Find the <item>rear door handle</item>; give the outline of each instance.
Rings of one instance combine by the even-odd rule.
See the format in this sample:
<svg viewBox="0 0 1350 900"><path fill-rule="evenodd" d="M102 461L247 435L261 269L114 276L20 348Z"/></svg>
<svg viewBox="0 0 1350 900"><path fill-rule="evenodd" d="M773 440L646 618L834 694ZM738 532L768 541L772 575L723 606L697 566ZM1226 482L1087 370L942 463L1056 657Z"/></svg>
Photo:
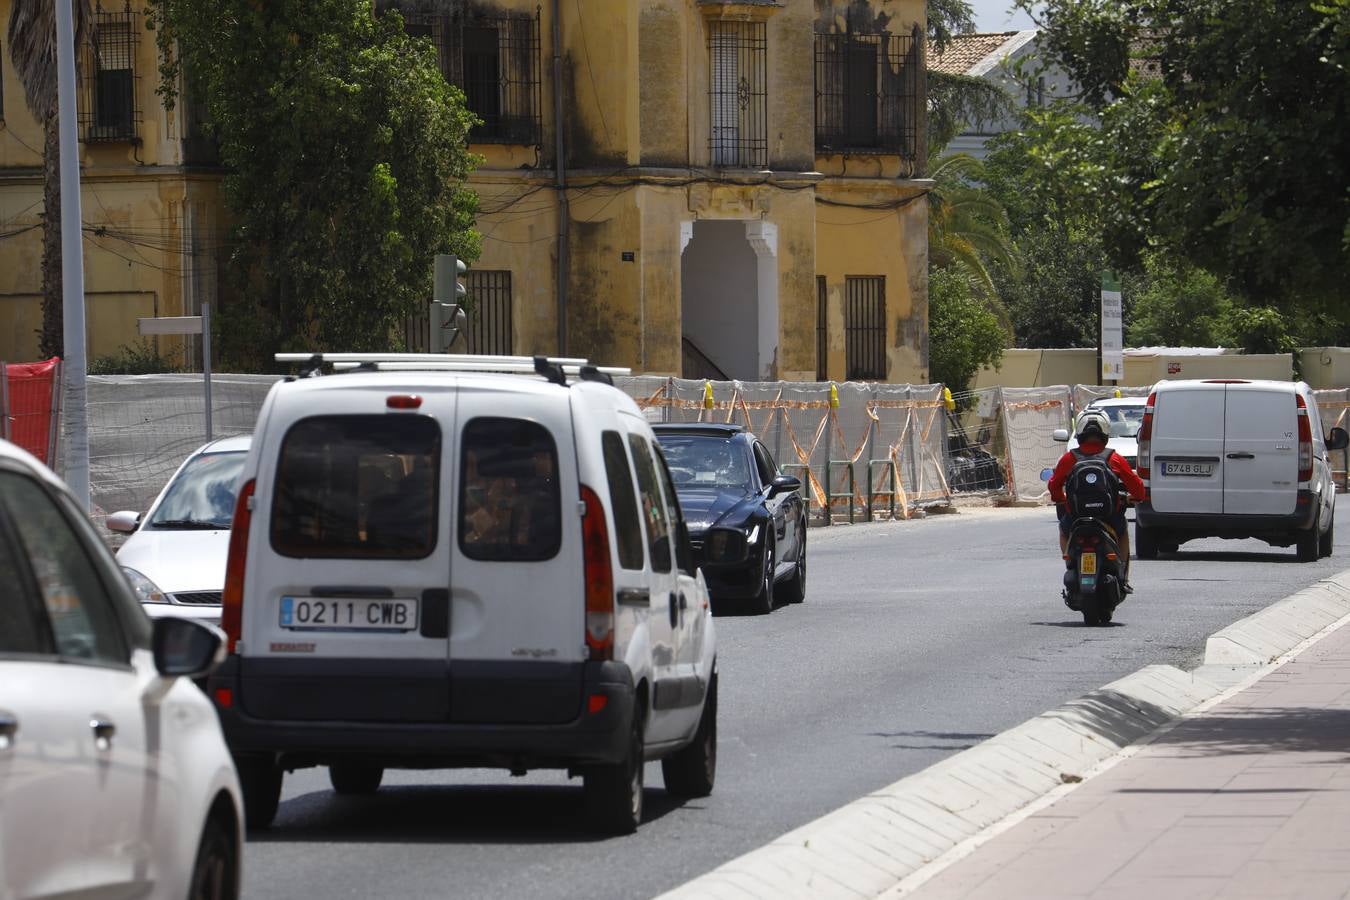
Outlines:
<svg viewBox="0 0 1350 900"><path fill-rule="evenodd" d="M1253 453L1247 452L1235 452L1226 454L1226 458L1234 460L1240 460L1254 459L1255 457Z"/></svg>
<svg viewBox="0 0 1350 900"><path fill-rule="evenodd" d="M17 718L12 714L4 712L0 712L0 751L7 750L12 746L14 738L19 728L19 723Z"/></svg>
<svg viewBox="0 0 1350 900"><path fill-rule="evenodd" d="M107 752L111 747L112 739L116 731L116 725L109 720L96 715L90 718L89 726L94 737L96 749Z"/></svg>
<svg viewBox="0 0 1350 900"><path fill-rule="evenodd" d="M642 588L623 588L618 591L617 597L619 605L642 607L650 607L650 594L648 589Z"/></svg>

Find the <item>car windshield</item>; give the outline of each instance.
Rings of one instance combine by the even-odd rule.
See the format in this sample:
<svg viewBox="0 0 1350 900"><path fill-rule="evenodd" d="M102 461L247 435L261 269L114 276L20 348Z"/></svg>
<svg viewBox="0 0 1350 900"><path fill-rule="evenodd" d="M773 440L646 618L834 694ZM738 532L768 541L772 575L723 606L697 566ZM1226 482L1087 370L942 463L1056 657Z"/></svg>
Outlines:
<svg viewBox="0 0 1350 900"><path fill-rule="evenodd" d="M751 483L750 462L744 446L731 439L716 436L664 434L658 437L676 489L705 488L749 490Z"/></svg>
<svg viewBox="0 0 1350 900"><path fill-rule="evenodd" d="M172 481L149 523L152 527L166 529L206 529L217 530L230 528L234 508L238 482L247 454L240 451L202 454L192 459Z"/></svg>
<svg viewBox="0 0 1350 900"><path fill-rule="evenodd" d="M1096 407L1107 416L1110 421L1110 436L1117 438L1132 438L1136 437L1141 427L1144 415L1144 410L1142 406L1116 406L1112 407Z"/></svg>

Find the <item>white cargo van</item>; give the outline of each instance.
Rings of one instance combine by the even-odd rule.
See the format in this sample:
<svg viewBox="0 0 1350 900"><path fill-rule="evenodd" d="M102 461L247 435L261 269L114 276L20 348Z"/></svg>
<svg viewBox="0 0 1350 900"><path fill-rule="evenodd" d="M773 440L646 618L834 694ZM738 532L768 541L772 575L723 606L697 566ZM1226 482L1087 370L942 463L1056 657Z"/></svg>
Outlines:
<svg viewBox="0 0 1350 900"><path fill-rule="evenodd" d="M1306 383L1246 380L1160 381L1149 396L1138 440L1138 471L1148 488L1148 499L1137 508L1135 552L1141 559L1155 558L1159 552L1174 552L1182 542L1201 537L1256 538L1276 546L1296 546L1299 560L1312 561L1332 553L1335 491L1327 450L1345 448L1348 434L1338 427L1325 436L1312 391Z"/></svg>
<svg viewBox="0 0 1350 900"><path fill-rule="evenodd" d="M399 355L333 354L312 358L311 373L275 385L263 404L241 478L221 613L231 655L208 684L241 775L248 825L265 828L276 814L283 771L325 765L337 793L375 792L386 768L562 768L583 776L585 798L597 827L614 832L633 831L642 816L643 760L662 759L667 791L682 796L706 796L715 776L717 687L714 630L705 582L695 568L681 511L655 438L638 406L602 372L573 360ZM357 372L319 375L327 364L361 366Z"/></svg>

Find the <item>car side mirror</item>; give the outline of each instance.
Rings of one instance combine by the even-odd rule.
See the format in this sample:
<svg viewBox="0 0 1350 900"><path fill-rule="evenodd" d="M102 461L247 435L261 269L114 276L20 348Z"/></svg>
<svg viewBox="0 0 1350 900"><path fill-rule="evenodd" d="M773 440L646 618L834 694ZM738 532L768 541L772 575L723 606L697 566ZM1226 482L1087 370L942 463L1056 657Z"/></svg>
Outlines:
<svg viewBox="0 0 1350 900"><path fill-rule="evenodd" d="M798 491L801 487L801 480L794 476L780 474L774 478L770 485L769 496L772 497L784 493L792 491Z"/></svg>
<svg viewBox="0 0 1350 900"><path fill-rule="evenodd" d="M157 671L164 677L183 676L194 679L206 676L225 658L225 642L223 633L217 628L198 621L173 617L161 617L153 620L152 648Z"/></svg>
<svg viewBox="0 0 1350 900"><path fill-rule="evenodd" d="M111 531L124 534L131 534L137 529L141 513L134 511L123 510L110 514L105 521L105 526Z"/></svg>
<svg viewBox="0 0 1350 900"><path fill-rule="evenodd" d="M1068 430L1063 428L1055 429L1052 435L1054 441L1064 443L1068 442L1070 435Z"/></svg>
<svg viewBox="0 0 1350 900"><path fill-rule="evenodd" d="M1341 450L1346 448L1350 443L1350 434L1344 428L1338 427L1333 427L1328 434L1327 443L1328 449L1335 450Z"/></svg>

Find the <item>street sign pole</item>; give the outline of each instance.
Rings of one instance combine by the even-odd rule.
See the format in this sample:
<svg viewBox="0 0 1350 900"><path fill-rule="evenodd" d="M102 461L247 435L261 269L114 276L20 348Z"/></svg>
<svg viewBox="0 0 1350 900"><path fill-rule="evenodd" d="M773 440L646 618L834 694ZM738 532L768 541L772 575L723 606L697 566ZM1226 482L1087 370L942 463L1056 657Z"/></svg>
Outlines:
<svg viewBox="0 0 1350 900"><path fill-rule="evenodd" d="M206 441L210 442L213 438L213 419L211 373L211 332L209 303L202 302L201 307L202 346L203 362L205 418L205 431Z"/></svg>
<svg viewBox="0 0 1350 900"><path fill-rule="evenodd" d="M82 217L79 172L74 45L73 0L55 0L58 103L61 238L62 255L64 371L70 440L66 450L64 478L82 509L91 512L87 394L87 363L84 280L82 252Z"/></svg>
<svg viewBox="0 0 1350 900"><path fill-rule="evenodd" d="M1123 311L1121 287L1118 278L1109 270L1102 273L1098 355L1100 383L1118 384L1123 378Z"/></svg>
<svg viewBox="0 0 1350 900"><path fill-rule="evenodd" d="M202 315L196 316L139 318L137 322L138 332L141 336L160 335L187 335L202 334L204 387L205 423L206 442L212 440L213 432L211 388L210 318L209 303L202 303Z"/></svg>

